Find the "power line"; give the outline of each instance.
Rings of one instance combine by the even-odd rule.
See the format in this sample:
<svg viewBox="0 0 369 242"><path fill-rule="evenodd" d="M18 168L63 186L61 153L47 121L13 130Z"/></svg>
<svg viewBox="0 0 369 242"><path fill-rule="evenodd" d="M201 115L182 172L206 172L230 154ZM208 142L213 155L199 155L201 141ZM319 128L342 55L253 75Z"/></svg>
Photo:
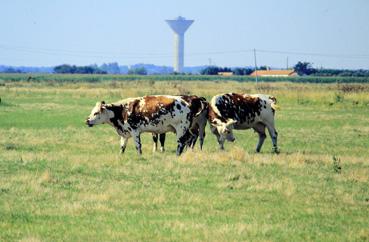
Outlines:
<svg viewBox="0 0 369 242"><path fill-rule="evenodd" d="M114 52L88 51L81 50L81 51L58 49L36 48L21 47L19 46L15 46L1 45L0 43L0 49L11 51L15 51L25 53L40 54L44 55L59 56L61 55L66 56L78 57L87 58L113 58L136 59L155 59L172 58L174 54L160 53L150 53L128 52L124 53L120 52ZM189 57L194 56L213 55L236 54L249 52L252 50L231 50L229 51L217 51L197 52L187 53L186 56ZM105 55L110 54L112 55Z"/></svg>
<svg viewBox="0 0 369 242"><path fill-rule="evenodd" d="M52 48L42 48L10 45L0 43L0 49L8 51L13 51L32 54L37 54L53 56L67 56L83 58L117 59L133 60L156 59L166 59L173 58L173 53L160 53L138 52L118 52L87 50L76 50ZM331 58L344 59L358 59L365 60L369 59L369 54L348 54L342 53L336 54L312 52L291 51L279 50L255 49L240 49L236 50L207 51L201 52L187 52L185 56L189 58L199 56L205 56L209 58L209 55L222 55L254 53L254 57L255 59L256 52L269 54L302 56Z"/></svg>
<svg viewBox="0 0 369 242"><path fill-rule="evenodd" d="M303 52L282 51L276 50L270 50L258 49L257 52L276 54L280 54L287 55L285 54L291 55L310 56L326 57L337 58L361 58L365 59L369 58L369 55L367 54L335 54L321 53Z"/></svg>

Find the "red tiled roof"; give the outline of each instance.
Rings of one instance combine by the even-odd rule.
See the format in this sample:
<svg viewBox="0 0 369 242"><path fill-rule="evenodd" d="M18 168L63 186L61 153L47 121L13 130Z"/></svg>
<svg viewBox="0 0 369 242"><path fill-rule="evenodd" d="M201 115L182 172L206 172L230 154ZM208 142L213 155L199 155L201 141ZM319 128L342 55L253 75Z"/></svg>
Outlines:
<svg viewBox="0 0 369 242"><path fill-rule="evenodd" d="M292 70L257 70L250 74L250 76L256 76L256 71L258 76L290 76L297 75L297 73Z"/></svg>

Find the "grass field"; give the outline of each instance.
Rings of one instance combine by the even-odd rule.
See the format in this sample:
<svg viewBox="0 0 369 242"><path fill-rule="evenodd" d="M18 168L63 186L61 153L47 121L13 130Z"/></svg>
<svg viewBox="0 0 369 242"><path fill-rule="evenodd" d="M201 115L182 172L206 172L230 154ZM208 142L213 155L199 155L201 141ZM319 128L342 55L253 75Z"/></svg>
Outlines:
<svg viewBox="0 0 369 242"><path fill-rule="evenodd" d="M369 84L297 84L284 82L255 84L227 81L109 81L93 83L5 82L0 87L0 241L177 241L369 241ZM119 139L112 127L105 125L87 129L83 122L97 101L113 102L126 97L154 94L174 94L191 93L204 96L209 99L213 94L229 92L265 93L275 95L281 108L276 115L276 125L279 135L280 155L271 154L271 142L269 136L260 154L254 153L258 135L250 131L235 132L236 143L226 143L224 152L218 150L215 138L207 129L204 150L188 150L179 158L175 156L176 143L174 134L167 135L166 153L152 153L151 134L143 134L143 155L138 157L131 139L124 155L119 155Z"/></svg>

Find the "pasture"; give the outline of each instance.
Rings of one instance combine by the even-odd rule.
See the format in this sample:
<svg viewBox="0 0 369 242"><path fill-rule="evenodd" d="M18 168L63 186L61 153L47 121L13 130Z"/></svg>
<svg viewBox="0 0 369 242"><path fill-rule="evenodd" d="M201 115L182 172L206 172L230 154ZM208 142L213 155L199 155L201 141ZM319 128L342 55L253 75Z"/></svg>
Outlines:
<svg viewBox="0 0 369 242"><path fill-rule="evenodd" d="M308 84L284 82L265 82L258 84L228 80L188 81L148 80L81 82L14 81L8 83L5 76L0 88L0 241L114 241L118 240L135 241L312 241L369 241L369 84ZM190 93L203 96L209 100L216 93L231 92L264 93L276 96L280 107L276 114L276 127L279 133L280 155L271 154L271 141L268 135L260 155L254 152L258 137L253 131L235 131L236 143L225 143L225 151L219 151L215 137L211 134L207 125L204 150L188 150L180 157L175 156L176 142L173 133L167 136L165 153L152 153L151 134L142 134L143 155L138 157L131 138L124 155L119 155L119 138L112 127L105 125L88 128L84 123L96 101L112 102L128 97L156 94L183 94Z"/></svg>

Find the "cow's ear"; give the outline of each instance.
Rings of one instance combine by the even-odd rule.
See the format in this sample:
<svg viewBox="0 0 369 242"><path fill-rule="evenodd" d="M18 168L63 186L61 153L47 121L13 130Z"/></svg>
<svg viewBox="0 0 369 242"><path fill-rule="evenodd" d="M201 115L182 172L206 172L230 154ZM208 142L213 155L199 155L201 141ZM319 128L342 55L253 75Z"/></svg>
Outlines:
<svg viewBox="0 0 369 242"><path fill-rule="evenodd" d="M226 126L228 127L235 124L236 122L237 124L237 121L232 119L229 119L227 122Z"/></svg>
<svg viewBox="0 0 369 242"><path fill-rule="evenodd" d="M105 101L101 101L100 104L100 111L102 111L104 109Z"/></svg>

